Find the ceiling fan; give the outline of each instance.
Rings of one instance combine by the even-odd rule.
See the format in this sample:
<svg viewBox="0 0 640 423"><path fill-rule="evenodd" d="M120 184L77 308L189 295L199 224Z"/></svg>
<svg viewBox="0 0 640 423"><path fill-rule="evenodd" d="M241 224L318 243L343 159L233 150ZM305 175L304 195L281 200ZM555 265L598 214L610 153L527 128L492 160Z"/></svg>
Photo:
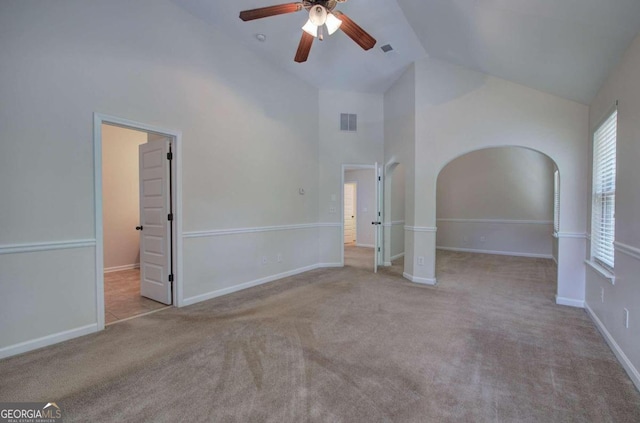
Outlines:
<svg viewBox="0 0 640 423"><path fill-rule="evenodd" d="M295 57L295 62L301 63L307 60L314 38L323 39L324 26L329 35L340 29L361 47L365 50L369 50L376 44L376 40L348 17L344 13L334 10L338 3L342 3L347 0L305 0L303 1L283 4L247 10L240 12L240 19L248 21L273 16L297 12L305 9L309 14L309 21L302 27L303 33Z"/></svg>

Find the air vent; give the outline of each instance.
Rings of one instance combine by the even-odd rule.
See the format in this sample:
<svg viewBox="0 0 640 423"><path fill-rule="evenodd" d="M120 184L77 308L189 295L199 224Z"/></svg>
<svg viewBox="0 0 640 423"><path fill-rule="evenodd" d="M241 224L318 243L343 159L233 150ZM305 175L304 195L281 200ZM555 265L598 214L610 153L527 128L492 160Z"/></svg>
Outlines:
<svg viewBox="0 0 640 423"><path fill-rule="evenodd" d="M340 130L342 131L357 132L357 115L353 114L341 113L340 118Z"/></svg>
<svg viewBox="0 0 640 423"><path fill-rule="evenodd" d="M381 47L381 50L385 53L389 52L393 50L393 48L390 44L386 44Z"/></svg>

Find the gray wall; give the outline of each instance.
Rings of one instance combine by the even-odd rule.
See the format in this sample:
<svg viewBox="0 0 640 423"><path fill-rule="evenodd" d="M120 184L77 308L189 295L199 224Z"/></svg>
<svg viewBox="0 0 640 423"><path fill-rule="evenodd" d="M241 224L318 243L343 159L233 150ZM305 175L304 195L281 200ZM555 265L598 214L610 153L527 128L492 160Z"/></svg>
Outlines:
<svg viewBox="0 0 640 423"><path fill-rule="evenodd" d="M499 147L475 151L456 158L444 167L437 179L437 248L476 252L487 252L514 255L552 258L553 208L553 180L554 164L547 156L529 149L517 147Z"/></svg>
<svg viewBox="0 0 640 423"><path fill-rule="evenodd" d="M600 122L612 109L618 99L617 169L616 192L615 266L615 284L587 265L586 292L586 307L598 325L607 340L636 385L640 390L640 337L638 333L640 326L640 195L638 190L640 178L640 119L640 85L637 80L640 73L640 37L637 37L614 72L609 77L590 107L590 126L593 131ZM629 309L629 329L624 326L624 308ZM589 200L584 206L590 208L590 198L591 192L589 187ZM591 148L592 142L591 136L585 143ZM589 157L589 169L591 169L592 157L590 152ZM590 232L590 225L585 229ZM587 256L591 255L587 249Z"/></svg>
<svg viewBox="0 0 640 423"><path fill-rule="evenodd" d="M183 186L184 303L192 303L288 273L306 270L318 265L319 119L318 90L256 57L236 41L168 1L157 0L92 2L62 0L58 1L0 2L0 50L4 59L0 68L0 91L8 100L0 110L0 215L6 224L0 225L0 357L97 330L97 307L94 217L93 112L98 112L183 132ZM282 253L283 261L277 262L276 253ZM299 187L307 191L299 196Z"/></svg>
<svg viewBox="0 0 640 423"><path fill-rule="evenodd" d="M139 145L147 142L147 133L109 125L103 125L102 130L103 138L102 148L103 168L103 220L104 242L104 267L106 271L132 268L139 264L139 232L134 229L140 222L139 209L139 176L138 149Z"/></svg>

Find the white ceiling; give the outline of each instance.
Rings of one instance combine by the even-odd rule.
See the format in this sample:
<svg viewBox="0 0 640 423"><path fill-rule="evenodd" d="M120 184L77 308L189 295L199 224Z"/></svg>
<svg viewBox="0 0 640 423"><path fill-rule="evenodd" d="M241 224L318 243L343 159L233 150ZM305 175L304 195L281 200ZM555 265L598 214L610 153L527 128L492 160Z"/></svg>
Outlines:
<svg viewBox="0 0 640 423"><path fill-rule="evenodd" d="M372 50L364 51L340 31L322 41L314 41L307 63L299 64L292 61L307 17L304 11L247 22L238 19L239 11L289 2L285 0L172 0L176 4L207 22L220 28L275 64L320 88L383 93L410 63L426 55L493 75L566 98L588 104L640 29L640 0L352 0L338 5L336 9L344 12L379 41ZM390 43L395 50L384 54L379 47ZM267 35L267 42L259 42L254 36L259 33Z"/></svg>

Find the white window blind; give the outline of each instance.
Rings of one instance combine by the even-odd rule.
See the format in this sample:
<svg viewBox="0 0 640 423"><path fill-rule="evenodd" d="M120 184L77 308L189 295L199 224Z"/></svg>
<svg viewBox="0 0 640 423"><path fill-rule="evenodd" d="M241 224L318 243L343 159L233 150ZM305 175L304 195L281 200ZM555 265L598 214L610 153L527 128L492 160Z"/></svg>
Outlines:
<svg viewBox="0 0 640 423"><path fill-rule="evenodd" d="M554 221L553 219L554 225L554 232L558 233L560 230L559 226L560 212L560 191L559 193L560 187L559 172L557 169L554 173Z"/></svg>
<svg viewBox="0 0 640 423"><path fill-rule="evenodd" d="M610 270L614 268L615 211L616 167L617 109L595 132L593 138L593 192L592 207L591 250L592 260Z"/></svg>

